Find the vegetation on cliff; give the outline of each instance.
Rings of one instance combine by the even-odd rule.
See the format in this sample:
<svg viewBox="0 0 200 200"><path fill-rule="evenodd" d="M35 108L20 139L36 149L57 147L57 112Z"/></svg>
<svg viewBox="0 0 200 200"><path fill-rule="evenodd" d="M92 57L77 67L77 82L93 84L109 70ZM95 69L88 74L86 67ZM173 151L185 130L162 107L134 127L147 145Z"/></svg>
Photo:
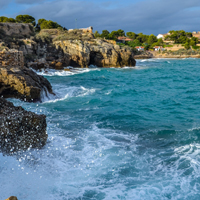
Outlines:
<svg viewBox="0 0 200 200"><path fill-rule="evenodd" d="M153 49L154 46L168 46L167 42L166 41L172 42L176 44L182 44L185 49L190 49L192 46L193 50L199 48L195 45L198 43L198 38L194 37L193 36L191 32L186 32L182 30L178 31L169 31L169 35L168 35L164 38L165 42L164 42L162 38L158 39L155 35L151 34L152 35L146 35L142 33L137 34L133 32L129 32L125 33L123 30L119 29L118 31L112 31L111 33L107 30L103 30L101 34L97 31L93 35L97 38L104 38L110 40L114 40L116 41L120 36L124 36L132 40L133 41L124 41L126 42L119 44L122 45L127 45L133 48L137 46L143 46L145 50Z"/></svg>
<svg viewBox="0 0 200 200"><path fill-rule="evenodd" d="M7 22L12 23L28 23L33 25L37 31L40 31L42 29L54 29L58 28L66 30L65 28L64 28L56 22L54 22L50 20L43 19L43 18L38 20L38 23L36 23L35 18L29 15L19 15L14 19L15 18L10 18L3 16L0 17L0 22L5 23Z"/></svg>

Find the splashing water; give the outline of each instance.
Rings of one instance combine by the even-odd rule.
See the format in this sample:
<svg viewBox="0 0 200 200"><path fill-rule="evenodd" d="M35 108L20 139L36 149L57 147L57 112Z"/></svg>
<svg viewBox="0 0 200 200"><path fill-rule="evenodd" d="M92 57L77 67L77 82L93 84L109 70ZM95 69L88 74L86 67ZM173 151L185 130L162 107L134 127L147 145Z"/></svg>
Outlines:
<svg viewBox="0 0 200 200"><path fill-rule="evenodd" d="M29 149L28 151L15 153L11 156L0 154L0 199L5 199L13 194L21 200L47 199L52 200L90 200L133 199L137 200L144 199L153 200L182 199L195 200L200 198L200 94L199 72L200 60L196 59L152 59L150 60L139 60L135 68L86 69L78 70L74 73L62 71L50 71L46 74L40 71L51 83L56 96L51 96L44 91L42 103L34 104L11 99L15 105L21 105L26 109L47 116L47 132L49 136L47 144L41 149Z"/></svg>

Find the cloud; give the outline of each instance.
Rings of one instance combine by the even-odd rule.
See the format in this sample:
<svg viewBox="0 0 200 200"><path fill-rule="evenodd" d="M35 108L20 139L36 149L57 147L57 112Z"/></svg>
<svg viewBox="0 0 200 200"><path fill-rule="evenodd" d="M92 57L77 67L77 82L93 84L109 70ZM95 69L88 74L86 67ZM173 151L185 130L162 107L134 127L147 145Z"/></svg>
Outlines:
<svg viewBox="0 0 200 200"><path fill-rule="evenodd" d="M123 4L118 3L112 6L114 2L105 0L100 2L87 0L59 0L51 2L44 2L39 5L33 6L23 11L32 15L37 19L42 18L49 19L57 22L67 28L75 28L75 19L78 19L77 23L79 28L93 26L95 30L101 31L105 29L109 30L109 31L121 29L125 30L125 32L132 31L137 33L142 32L148 34L155 33L153 34L164 33L170 30L175 29L175 30L182 29L189 31L196 30L200 24L199 20L200 16L200 1L198 0L159 0L142 0L135 2L128 0ZM16 0L20 2L25 0Z"/></svg>
<svg viewBox="0 0 200 200"><path fill-rule="evenodd" d="M45 1L46 0L16 0L14 1L18 4L32 4L41 3Z"/></svg>
<svg viewBox="0 0 200 200"><path fill-rule="evenodd" d="M8 0L4 1L5 0L0 0L0 10L3 9L8 5L9 5L12 0Z"/></svg>

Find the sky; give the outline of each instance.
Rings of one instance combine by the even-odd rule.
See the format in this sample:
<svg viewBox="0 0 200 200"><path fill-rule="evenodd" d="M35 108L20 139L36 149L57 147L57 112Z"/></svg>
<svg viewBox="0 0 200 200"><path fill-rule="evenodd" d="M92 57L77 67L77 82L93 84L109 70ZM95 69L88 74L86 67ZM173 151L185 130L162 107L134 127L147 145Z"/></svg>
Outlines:
<svg viewBox="0 0 200 200"><path fill-rule="evenodd" d="M136 33L153 34L157 35L160 33L166 33L170 30L184 30L189 32L196 31L200 31L200 0L128 0L124 1L120 0L0 0L0 16L15 17L20 14L27 14L32 16L37 20L43 18L49 20L55 21L67 29L82 28L93 26L93 28L101 33L102 30L106 30L110 31L121 29L127 32L131 31Z"/></svg>

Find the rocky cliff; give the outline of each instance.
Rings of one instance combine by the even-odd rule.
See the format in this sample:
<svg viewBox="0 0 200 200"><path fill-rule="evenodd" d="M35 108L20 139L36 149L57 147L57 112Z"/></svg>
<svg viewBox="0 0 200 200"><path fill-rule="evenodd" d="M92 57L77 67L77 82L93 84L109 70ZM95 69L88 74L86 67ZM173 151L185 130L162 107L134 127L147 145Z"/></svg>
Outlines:
<svg viewBox="0 0 200 200"><path fill-rule="evenodd" d="M19 37L23 38L21 37L25 37L27 38L33 35L34 35L34 29L32 25L31 24L17 23L0 23L0 33L5 35L7 36L11 36L19 38Z"/></svg>
<svg viewBox="0 0 200 200"><path fill-rule="evenodd" d="M22 67L20 68L24 67L24 56L22 51L18 51L14 49L9 50L9 51L5 49L1 52L0 53L0 66L5 66L3 67L9 66L13 66L11 67L17 66Z"/></svg>
<svg viewBox="0 0 200 200"><path fill-rule="evenodd" d="M67 66L78 67L88 67L91 65L95 65L98 67L114 67L135 66L134 54L131 48L127 47L123 47L107 41L100 39L95 39L92 33L83 33L79 30L73 32L59 31L58 29L42 30L42 31L34 37L31 37L24 39L13 40L5 41L2 38L2 43L0 40L0 46L5 46L11 49L15 49L19 51L23 51L26 66L29 66L37 69L38 68L46 67L49 68L62 69Z"/></svg>
<svg viewBox="0 0 200 200"><path fill-rule="evenodd" d="M13 98L18 98L25 101L41 101L41 93L44 92L53 94L52 88L48 80L43 77L38 75L30 69L25 67L24 66L23 52L19 52L15 50L9 50L11 51L6 51L0 52L0 96L2 96L6 98L12 97Z"/></svg>
<svg viewBox="0 0 200 200"><path fill-rule="evenodd" d="M95 39L89 41L73 40L57 41L53 43L56 47L56 49L62 49L63 52L66 59L64 60L68 60L70 66L79 67L87 67L90 65L95 65L99 67L116 67L131 66L135 66L135 61L133 57L133 53L130 48L125 48L118 45L113 45L103 40Z"/></svg>

